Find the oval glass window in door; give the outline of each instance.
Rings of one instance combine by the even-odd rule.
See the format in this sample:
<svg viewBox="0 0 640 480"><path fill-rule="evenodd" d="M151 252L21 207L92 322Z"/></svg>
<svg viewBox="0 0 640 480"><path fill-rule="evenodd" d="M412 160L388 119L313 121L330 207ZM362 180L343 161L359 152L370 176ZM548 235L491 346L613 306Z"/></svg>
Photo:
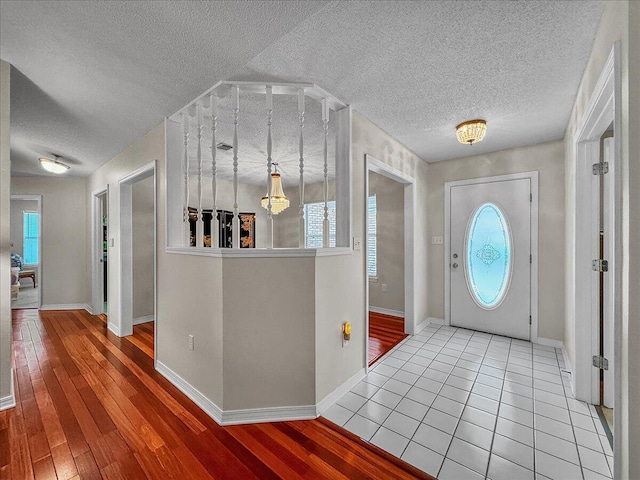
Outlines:
<svg viewBox="0 0 640 480"><path fill-rule="evenodd" d="M466 248L465 274L470 293L475 302L484 309L492 309L498 307L508 291L512 267L512 247L510 227L504 212L495 203L484 203L477 208L471 218L467 229Z"/></svg>

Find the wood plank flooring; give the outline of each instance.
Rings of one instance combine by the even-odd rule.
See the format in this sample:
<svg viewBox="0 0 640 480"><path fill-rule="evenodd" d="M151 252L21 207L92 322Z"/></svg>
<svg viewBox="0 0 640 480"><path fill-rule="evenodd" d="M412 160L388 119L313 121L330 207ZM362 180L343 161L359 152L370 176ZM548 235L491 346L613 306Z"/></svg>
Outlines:
<svg viewBox="0 0 640 480"><path fill-rule="evenodd" d="M373 312L369 312L369 351L368 358L370 366L389 351L407 336L404 332L404 318Z"/></svg>
<svg viewBox="0 0 640 480"><path fill-rule="evenodd" d="M148 326L137 329L132 340L117 337L107 330L103 321L83 311L56 311L19 310L13 311L16 407L0 412L0 479L209 479L268 479L281 478L386 479L431 478L323 419L307 421L220 427L153 368L152 330Z"/></svg>

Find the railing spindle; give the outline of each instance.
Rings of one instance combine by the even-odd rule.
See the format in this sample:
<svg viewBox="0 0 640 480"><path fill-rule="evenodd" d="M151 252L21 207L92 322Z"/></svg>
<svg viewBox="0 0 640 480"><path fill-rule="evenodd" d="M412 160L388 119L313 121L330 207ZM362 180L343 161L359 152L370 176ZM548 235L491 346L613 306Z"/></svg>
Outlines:
<svg viewBox="0 0 640 480"><path fill-rule="evenodd" d="M188 113L182 113L183 121L184 150L183 155L184 179L184 193L183 197L184 203L184 215L183 219L185 232L185 242L186 246L191 246L191 233L189 217L189 161L188 146L190 130L189 125L189 117Z"/></svg>
<svg viewBox="0 0 640 480"><path fill-rule="evenodd" d="M239 187L238 180L238 125L239 103L239 88L236 84L234 88L235 99L234 116L233 154L233 182L234 196L232 232L232 247L235 249L240 248L240 229L238 203L238 191Z"/></svg>
<svg viewBox="0 0 640 480"><path fill-rule="evenodd" d="M203 204L202 176L203 170L202 143L203 121L203 108L201 102L196 105L197 131L197 154L198 176L198 183L197 187L198 197L198 207L196 219L196 247L204 247L204 217L202 204Z"/></svg>
<svg viewBox="0 0 640 480"><path fill-rule="evenodd" d="M328 135L329 115L329 111L327 99L325 97L322 101L322 117L324 141L323 149L324 163L324 183L323 187L324 197L324 208L323 231L323 248L330 248L330 238L328 212Z"/></svg>
<svg viewBox="0 0 640 480"><path fill-rule="evenodd" d="M273 216L271 199L272 191L271 179L272 167L272 115L273 111L272 90L272 86L267 86L266 91L267 128L267 191L268 201L267 244L267 248L273 248Z"/></svg>
<svg viewBox="0 0 640 480"><path fill-rule="evenodd" d="M304 89L300 88L298 91L298 109L299 131L299 169L300 173L299 188L300 201L299 202L299 248L305 248L305 230L304 207L304 140L303 136L305 105L305 98Z"/></svg>
<svg viewBox="0 0 640 480"><path fill-rule="evenodd" d="M212 134L211 147L212 165L211 163L212 175L212 212L210 232L211 232L210 238L211 248L218 248L219 244L218 236L217 207L217 167L216 163L217 159L217 149L216 134L217 126L218 104L218 97L214 94L210 94L211 116L211 128Z"/></svg>

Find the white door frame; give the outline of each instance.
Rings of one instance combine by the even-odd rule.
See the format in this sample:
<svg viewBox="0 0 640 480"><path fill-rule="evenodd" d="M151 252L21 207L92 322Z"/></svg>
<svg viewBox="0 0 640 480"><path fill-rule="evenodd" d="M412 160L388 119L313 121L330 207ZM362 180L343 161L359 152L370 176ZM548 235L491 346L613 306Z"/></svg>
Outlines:
<svg viewBox="0 0 640 480"><path fill-rule="evenodd" d="M96 190L91 193L92 218L91 241L91 258L92 280L92 314L97 315L104 313L104 303L103 299L104 281L104 276L103 272L104 264L100 261L103 256L103 224L102 217L105 213L108 218L108 186L104 188ZM102 196L106 196L107 200L107 212L103 212L102 205ZM109 295L109 289L106 294Z"/></svg>
<svg viewBox="0 0 640 480"><path fill-rule="evenodd" d="M367 213L369 192L369 172L375 172L404 185L404 320L405 334L414 335L416 326L415 309L415 278L414 271L415 227L416 197L415 178L365 153L364 226L365 235L362 243L365 256L367 251L367 239L368 217ZM369 371L368 359L369 315L369 282L367 269L365 260L364 273L366 282L365 295L365 347L365 361L366 371Z"/></svg>
<svg viewBox="0 0 640 480"><path fill-rule="evenodd" d="M119 179L119 198L120 202L119 217L120 243L120 255L119 264L120 270L119 293L119 314L118 336L127 336L133 334L133 299L132 236L132 190L133 184L153 176L153 187L154 209L153 213L154 223L154 238L153 243L154 257L154 319L157 321L157 273L157 261L156 230L157 220L156 216L157 208L156 188L157 190L156 165L155 160ZM157 343L154 337L154 351ZM154 354L154 363L157 356ZM157 333L157 327L153 330Z"/></svg>
<svg viewBox="0 0 640 480"><path fill-rule="evenodd" d="M531 311L530 342L538 343L538 213L538 202L539 196L537 171L462 180L458 181L446 182L444 186L445 204L445 225L444 244L445 248L444 259L445 283L445 314L444 325L451 325L451 307L450 262L451 248L450 244L451 204L451 187L524 179L529 179L531 183L531 253L532 257L530 273L531 277L530 304Z"/></svg>
<svg viewBox="0 0 640 480"><path fill-rule="evenodd" d="M37 202L38 222L38 233L39 231L38 246L39 259L37 270L36 279L38 283L38 303L37 307L39 310L42 306L42 300L43 284L42 280L43 262L43 252L42 248L43 244L43 232L42 225L43 227L42 210L42 195L38 194L37 195L31 194L12 194L9 200L20 200L35 201Z"/></svg>
<svg viewBox="0 0 640 480"><path fill-rule="evenodd" d="M614 122L614 153L613 206L608 207L614 216L615 258L607 260L613 267L613 275L605 275L605 280L610 282L614 292L614 382L615 398L621 399L620 363L622 304L622 223L621 175L620 162L622 148L620 127L621 123L621 75L620 44L619 40L614 45L604 66L587 108L584 113L575 143L576 168L575 221L575 288L573 295L575 318L574 338L575 350L573 387L576 398L591 403L599 403L599 370L592 366L592 355L599 355L599 326L598 273L592 270L591 261L599 257L599 211L593 208L597 203L599 195L598 177L592 174L592 164L600 162L600 138ZM621 415L615 413L618 406L614 410L614 445L621 445ZM622 466L619 452L614 447L614 478L619 478Z"/></svg>

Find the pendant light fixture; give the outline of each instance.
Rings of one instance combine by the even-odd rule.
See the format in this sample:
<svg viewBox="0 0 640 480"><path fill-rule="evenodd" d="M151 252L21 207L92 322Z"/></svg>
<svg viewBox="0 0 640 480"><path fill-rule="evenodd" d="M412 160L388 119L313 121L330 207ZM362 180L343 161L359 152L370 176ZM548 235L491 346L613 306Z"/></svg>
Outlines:
<svg viewBox="0 0 640 480"><path fill-rule="evenodd" d="M288 208L290 204L289 200L284 193L280 174L277 170L278 163L272 163L275 169L274 173L271 174L271 208L272 214L276 215ZM269 208L269 196L263 196L261 202L261 206L268 210Z"/></svg>
<svg viewBox="0 0 640 480"><path fill-rule="evenodd" d="M71 167L59 161L59 157L56 155L54 155L55 159L52 159L44 157L39 158L39 162L44 169L52 173L59 174L65 173Z"/></svg>
<svg viewBox="0 0 640 480"><path fill-rule="evenodd" d="M487 129L486 121L481 119L476 119L474 120L466 121L456 126L456 134L459 142L463 144L467 144L471 145L480 141L483 139Z"/></svg>

